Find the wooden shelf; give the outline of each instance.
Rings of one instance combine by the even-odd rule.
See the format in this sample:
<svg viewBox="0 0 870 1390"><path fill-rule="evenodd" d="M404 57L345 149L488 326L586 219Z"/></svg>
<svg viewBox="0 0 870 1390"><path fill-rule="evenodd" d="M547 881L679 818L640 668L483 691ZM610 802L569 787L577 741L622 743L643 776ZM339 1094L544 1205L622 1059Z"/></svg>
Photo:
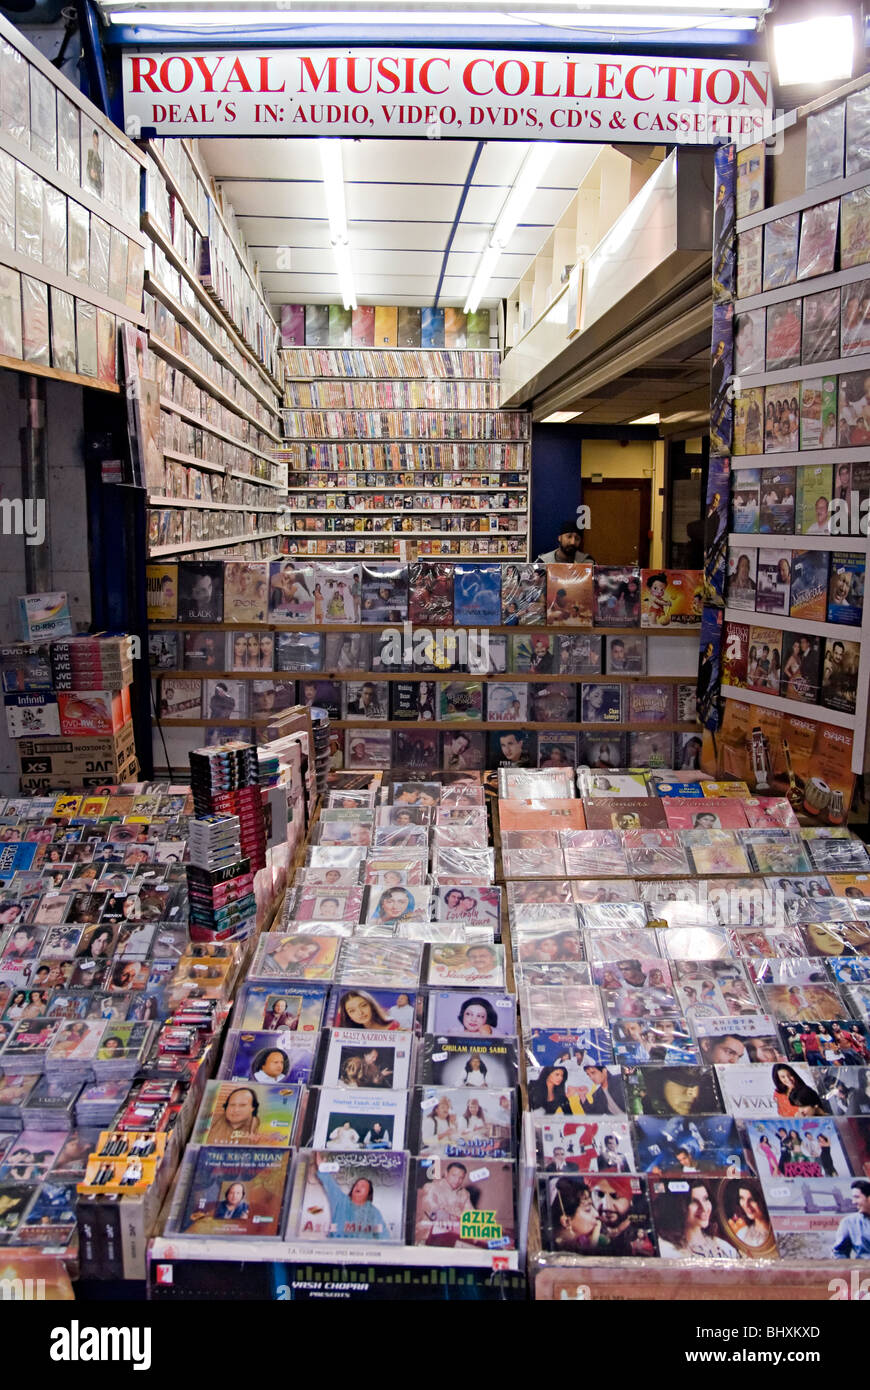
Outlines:
<svg viewBox="0 0 870 1390"><path fill-rule="evenodd" d="M190 499L156 496L148 496L146 500L149 506L156 507L195 509L214 511L231 511L279 514L283 509L279 507L273 507L234 503L224 503L195 499Z"/></svg>
<svg viewBox="0 0 870 1390"><path fill-rule="evenodd" d="M117 383L108 383L82 374L66 372L56 368L0 354L0 368L12 370L116 394L120 393L121 389Z"/></svg>
<svg viewBox="0 0 870 1390"><path fill-rule="evenodd" d="M548 676L523 672L507 672L480 674L458 671L429 672L420 670L396 672L377 672L336 670L306 671L282 671L275 669L264 671L223 671L198 669L165 669L151 666L151 676L178 679L200 677L208 679L222 679L233 678L259 680L273 678L290 678L302 680L378 681L481 682L534 683L541 684L564 683L600 684L615 683L619 684L648 683L662 685L695 684L692 676L668 676L654 677L635 675L586 675L567 673ZM243 633L262 625L235 624L225 630ZM153 632L168 630L165 625L153 626ZM194 631L191 626L184 631Z"/></svg>
<svg viewBox="0 0 870 1390"><path fill-rule="evenodd" d="M149 346L155 352L187 375L223 405L253 425L255 429L271 438L276 444L280 444L282 438L261 422L258 418L211 381L206 372L187 359L174 348L149 331Z"/></svg>
<svg viewBox="0 0 870 1390"><path fill-rule="evenodd" d="M35 155L30 148L13 139L0 129L0 149L31 170L115 229L120 231L130 240L144 248L147 240L139 227L126 221L113 206L101 200L86 187L73 181L57 168ZM130 152L125 142L119 141L117 128L112 127L114 141L124 144L125 152ZM50 80L54 86L58 69L54 69L54 74ZM28 62L33 60L28 54Z"/></svg>
<svg viewBox="0 0 870 1390"><path fill-rule="evenodd" d="M788 699L768 693L723 684L721 688L724 697L755 705L793 716L852 730L856 728L856 716L829 709L822 706Z"/></svg>
<svg viewBox="0 0 870 1390"><path fill-rule="evenodd" d="M275 456L264 452L224 430L167 397L161 396L160 401L161 408L177 415L198 427L204 429L243 450L266 460L274 466L277 462Z"/></svg>
<svg viewBox="0 0 870 1390"><path fill-rule="evenodd" d="M824 363L799 366L752 374L741 377L741 391L755 387L774 385L849 372L870 373L870 352L852 357L833 359ZM779 454L762 455L778 461L783 456ZM865 268L870 275L870 266Z"/></svg>
<svg viewBox="0 0 870 1390"><path fill-rule="evenodd" d="M784 452L780 453L731 455L732 471L769 466L814 466L867 460L870 456L870 446L852 446L847 447Z"/></svg>
<svg viewBox="0 0 870 1390"><path fill-rule="evenodd" d="M380 493L390 491L407 492L416 491L462 493L474 495L492 492L514 492L527 493L527 486L520 484L465 487L458 485L450 486L415 483L406 485L392 484L381 487L369 486L362 487L345 484L353 493ZM320 488L310 485L305 487L288 487L287 494L302 493L309 494L326 493L333 489L325 487ZM313 470L315 473L328 470ZM450 471L434 469L430 471ZM520 512L524 509L513 509ZM333 514L331 509L327 514ZM365 472L373 470L359 470Z"/></svg>
<svg viewBox="0 0 870 1390"><path fill-rule="evenodd" d="M312 539L337 538L346 539L374 537L382 537L390 539L460 539L465 537L475 539L507 539L524 535L523 531L480 531L468 530L446 531L357 531L347 530L313 531L305 529L290 528L285 534ZM517 561L522 564L528 561ZM294 512L290 509L291 517Z"/></svg>
<svg viewBox="0 0 870 1390"><path fill-rule="evenodd" d="M729 546L768 547L824 551L828 552L866 549L868 545L868 535L856 535L835 536L831 535L816 536L792 534L779 534L767 532L751 532L747 533L731 533L728 538Z"/></svg>
<svg viewBox="0 0 870 1390"><path fill-rule="evenodd" d="M282 387L243 339L232 321L223 309L205 289L195 274L176 250L170 239L149 213L145 211L142 215L142 226L159 246L170 262L187 280L196 296L224 328L238 350L247 358L279 396L284 392Z"/></svg>
<svg viewBox="0 0 870 1390"><path fill-rule="evenodd" d="M284 534L278 530L269 532L254 532L236 536L222 538L215 540L190 542L153 548L149 551L148 560L152 561L172 555L184 555L202 550L223 548L228 549L252 541L270 539Z"/></svg>
<svg viewBox="0 0 870 1390"><path fill-rule="evenodd" d="M696 723L627 723L623 722L593 723L566 720L557 722L509 721L429 720L425 721L360 719L330 720L330 728L359 729L419 729L482 731L508 733L513 730L564 731L591 731L600 736L608 732L614 735L630 732L677 732L700 733L702 727Z"/></svg>
<svg viewBox="0 0 870 1390"><path fill-rule="evenodd" d="M163 454L164 458L170 458L197 468L224 476L242 479L255 485L283 491L282 484L274 482L240 470L226 469L223 465L174 450L164 449ZM251 450L247 450L247 446L239 445L248 452L257 452ZM257 455L261 457L269 457L264 455Z"/></svg>
<svg viewBox="0 0 870 1390"><path fill-rule="evenodd" d="M835 624L818 622L803 618L794 618L789 615L779 614L764 614L749 610L743 610L726 607L724 611L725 621L748 623L752 626L772 627L780 630L799 631L813 636L854 640L861 631L860 625Z"/></svg>
<svg viewBox="0 0 870 1390"><path fill-rule="evenodd" d="M373 632L402 629L402 620L395 623L357 624L275 623L223 623L195 624L180 622L156 624L159 630L180 629L210 631L218 630L237 631L242 627L248 630L321 632L325 633L350 632ZM579 635L685 636L697 639L700 627L665 629L651 629L632 627L598 627L580 628L572 626L481 625L481 629L493 634L544 635L574 634ZM430 630L436 633L440 631L463 631L462 627L445 626L428 628L423 624L411 624L411 631ZM297 558L279 554L275 559L286 560ZM652 681L658 677L641 677ZM690 677L679 677L684 681Z"/></svg>
<svg viewBox="0 0 870 1390"><path fill-rule="evenodd" d="M851 175L834 179L810 189L783 202L736 220L736 230L738 234L777 219L790 213L797 212L837 198L844 194L870 185L870 170L862 170Z"/></svg>
<svg viewBox="0 0 870 1390"><path fill-rule="evenodd" d="M64 291L111 314L118 319L144 327L146 322L143 313L130 310L125 301L115 300L107 295L92 289L88 283L79 281L65 273L11 250L3 250L0 254L2 264L42 283Z"/></svg>
<svg viewBox="0 0 870 1390"><path fill-rule="evenodd" d="M150 272L146 271L146 289L157 297L172 314L176 320L184 324L213 355L231 370L243 386L254 396L277 418L280 414L280 410L266 394L230 360L225 356L223 351L200 324L196 317L179 302Z"/></svg>

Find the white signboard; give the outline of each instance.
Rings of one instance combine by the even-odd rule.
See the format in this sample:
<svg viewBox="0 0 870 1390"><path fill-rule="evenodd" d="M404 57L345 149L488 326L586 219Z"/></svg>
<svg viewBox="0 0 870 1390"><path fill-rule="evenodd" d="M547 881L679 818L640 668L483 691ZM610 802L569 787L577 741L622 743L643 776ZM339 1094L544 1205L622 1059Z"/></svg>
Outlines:
<svg viewBox="0 0 870 1390"><path fill-rule="evenodd" d="M709 59L614 56L573 53L469 51L433 48L297 49L230 50L197 48L132 51L122 57L126 129L134 138L142 131L160 136L269 135L503 139L698 144L765 133L765 114L771 107L771 80L766 63Z"/></svg>

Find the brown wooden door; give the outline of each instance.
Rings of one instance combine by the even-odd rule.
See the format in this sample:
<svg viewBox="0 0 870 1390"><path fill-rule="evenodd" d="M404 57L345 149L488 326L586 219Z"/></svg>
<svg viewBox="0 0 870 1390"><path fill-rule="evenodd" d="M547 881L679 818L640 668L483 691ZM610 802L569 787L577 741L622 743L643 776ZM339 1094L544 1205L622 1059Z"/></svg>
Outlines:
<svg viewBox="0 0 870 1390"><path fill-rule="evenodd" d="M649 564L651 501L651 482L643 478L583 483L583 502L591 510L591 522L584 533L583 548L599 564L633 564L643 567Z"/></svg>

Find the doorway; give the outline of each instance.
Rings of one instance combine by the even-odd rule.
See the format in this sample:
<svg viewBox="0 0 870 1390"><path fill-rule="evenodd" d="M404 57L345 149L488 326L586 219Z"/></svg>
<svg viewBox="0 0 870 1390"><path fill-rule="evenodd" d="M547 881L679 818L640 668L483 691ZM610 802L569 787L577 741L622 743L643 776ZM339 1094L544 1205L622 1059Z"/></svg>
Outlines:
<svg viewBox="0 0 870 1390"><path fill-rule="evenodd" d="M583 483L583 502L590 508L591 520L584 533L583 548L594 557L596 564L648 566L650 549L651 483L650 479L622 479Z"/></svg>

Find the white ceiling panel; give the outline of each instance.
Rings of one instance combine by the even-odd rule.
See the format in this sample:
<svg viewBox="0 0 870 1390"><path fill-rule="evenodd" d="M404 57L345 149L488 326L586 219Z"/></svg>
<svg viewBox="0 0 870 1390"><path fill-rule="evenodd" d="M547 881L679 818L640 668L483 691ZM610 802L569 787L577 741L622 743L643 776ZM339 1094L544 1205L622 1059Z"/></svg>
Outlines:
<svg viewBox="0 0 870 1390"><path fill-rule="evenodd" d="M321 180L321 160L315 141L290 139L276 137L272 139L215 139L200 143L199 150L214 177L219 178L230 176Z"/></svg>
<svg viewBox="0 0 870 1390"><path fill-rule="evenodd" d="M389 303L392 291L390 287L394 284L397 291L416 296L416 303L424 304L431 299L433 288L432 277L407 275L385 277L355 274L355 285L358 297L373 296L381 303ZM339 298L337 277L310 273L295 275L291 273L273 272L264 274L264 282L272 296L284 290L297 294L303 294L309 289L332 295L335 300Z"/></svg>
<svg viewBox="0 0 870 1390"><path fill-rule="evenodd" d="M387 181L411 183L429 183L446 182L460 185L464 183L476 146L476 141L382 140L342 141L343 168L346 182L358 181L372 183Z"/></svg>
<svg viewBox="0 0 870 1390"><path fill-rule="evenodd" d="M249 246L330 247L329 226L327 219L298 218L257 217L246 216L240 218L240 224Z"/></svg>
<svg viewBox="0 0 870 1390"><path fill-rule="evenodd" d="M455 229L465 184L478 147L478 141L364 140L342 141L348 228L356 291L359 302L432 304L443 271L440 302L462 306L489 236L530 146L525 140L484 144ZM249 140L220 139L200 142L200 154L210 171L221 181L264 276L264 287L273 302L337 302L340 293L329 243L329 227L317 145L314 140L277 138ZM510 292L563 214L579 184L598 156L600 146L567 145L559 147L486 291L483 303L489 307ZM282 248L289 248L291 271L279 270Z"/></svg>
<svg viewBox="0 0 870 1390"><path fill-rule="evenodd" d="M382 221L435 220L452 222L458 205L460 189L452 187L417 185L372 184L368 185L350 184L345 186L348 219L373 218Z"/></svg>
<svg viewBox="0 0 870 1390"><path fill-rule="evenodd" d="M224 193L239 215L251 214L260 217L267 215L298 218L307 214L319 217L326 217L326 206L322 184L243 182L228 180L223 183Z"/></svg>
<svg viewBox="0 0 870 1390"><path fill-rule="evenodd" d="M511 186L530 146L527 142L487 142L484 146L475 173L474 183Z"/></svg>
<svg viewBox="0 0 870 1390"><path fill-rule="evenodd" d="M421 274L433 277L433 285L437 280L443 259L440 252L419 253L414 251L390 252L380 249L361 249L354 243L350 255L355 277L367 275L377 275L389 280L391 275ZM302 273L309 271L332 270L334 264L331 250L306 250L291 248L290 271ZM280 251L271 249L264 249L257 252L257 258L262 270L277 270Z"/></svg>
<svg viewBox="0 0 870 1390"><path fill-rule="evenodd" d="M473 251L479 254L488 243L491 227L491 223L472 223L464 217L454 237L452 249L456 251ZM511 240L511 251L519 255L530 256L535 254L549 234L549 228L543 229L536 227L518 227Z"/></svg>
<svg viewBox="0 0 870 1390"><path fill-rule="evenodd" d="M496 264L496 274L503 278L511 278L514 285L525 273L529 258L508 253L501 256ZM477 267L478 259L477 255L451 252L447 259L446 275L473 275Z"/></svg>

